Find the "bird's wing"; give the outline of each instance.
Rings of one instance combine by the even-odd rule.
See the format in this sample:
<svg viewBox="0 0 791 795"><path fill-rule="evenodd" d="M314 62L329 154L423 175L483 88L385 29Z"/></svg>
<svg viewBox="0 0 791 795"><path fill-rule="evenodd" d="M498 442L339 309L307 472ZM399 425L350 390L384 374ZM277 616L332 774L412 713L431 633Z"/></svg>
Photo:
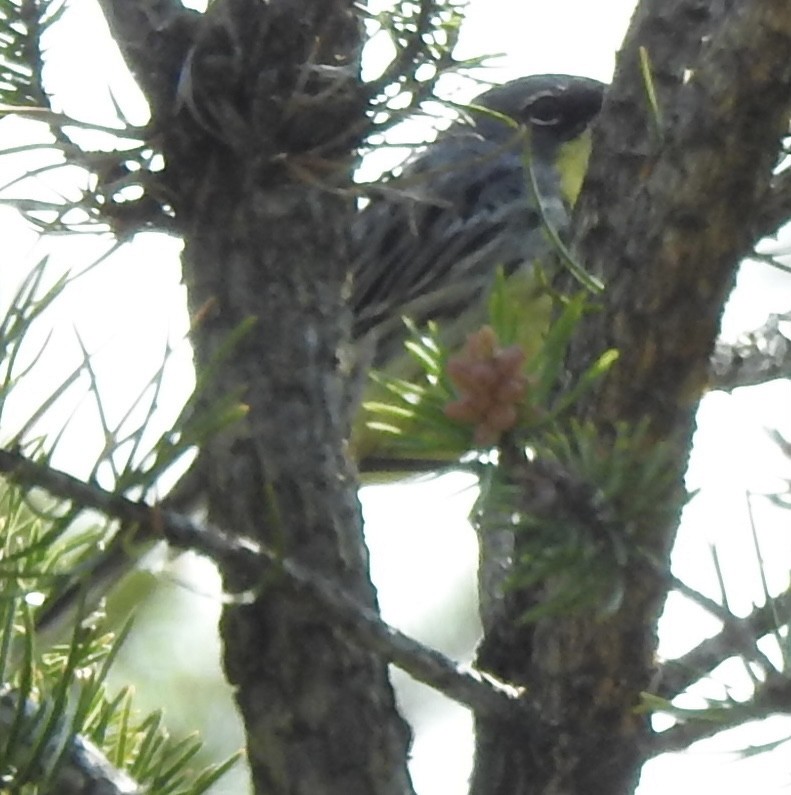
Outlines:
<svg viewBox="0 0 791 795"><path fill-rule="evenodd" d="M482 303L496 267L503 267L507 273L546 255L549 245L543 232L541 216L526 181L521 148L490 142L470 133L442 138L406 167L402 175L390 182L385 197L375 199L360 214L355 232L357 248L352 303L355 320L354 335L357 340L372 332L376 338L377 352L375 364L380 365L398 352L404 336L402 316L408 316L420 325L431 319L454 318L474 305ZM548 208L555 224L565 225L568 216L559 201L550 201ZM558 195L555 185L545 184L546 197ZM540 174L544 183L554 178L549 172Z"/></svg>

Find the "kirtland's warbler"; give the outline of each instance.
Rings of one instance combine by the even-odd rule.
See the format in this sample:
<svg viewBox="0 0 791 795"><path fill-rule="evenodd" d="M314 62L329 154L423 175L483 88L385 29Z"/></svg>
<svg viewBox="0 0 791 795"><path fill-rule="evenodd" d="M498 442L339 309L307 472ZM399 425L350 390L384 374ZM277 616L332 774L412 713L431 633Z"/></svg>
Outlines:
<svg viewBox="0 0 791 795"><path fill-rule="evenodd" d="M357 247L352 298L355 342L362 353L368 340L373 367L389 377L413 380L421 371L414 358L406 354L404 345L409 333L403 318L408 317L418 329L434 320L443 346L452 352L461 348L467 335L487 323L489 293L499 269L505 274L507 293L516 297L520 308L518 337L528 357L536 350L548 325L551 307L545 290L538 289L537 266L545 267L552 258L553 244L546 231L549 226L562 238L586 171L590 145L590 125L601 107L604 85L589 78L561 75L533 75L492 88L475 98L462 117L404 166L400 175L380 184L378 194L360 214L354 229ZM365 481L391 479L387 473L431 470L444 460L443 451L427 446L394 443L395 437L367 423L366 411L361 411L353 434L352 448ZM366 389L365 400L387 399L386 392L373 383ZM420 460L405 461L404 450L420 450Z"/></svg>
<svg viewBox="0 0 791 795"><path fill-rule="evenodd" d="M436 320L444 343L450 350L461 345L466 335L486 322L488 293L500 267L512 285L551 253L553 247L544 230L547 222L562 236L585 173L590 146L589 125L600 109L604 85L592 79L562 75L536 75L517 79L479 94L458 120L406 164L400 175L381 184L382 190L356 217L353 235L357 253L353 265L352 307L354 344L372 367L407 379L416 373L403 347L408 334L403 318L411 318L418 328ZM95 594L117 582L154 542L141 528L132 542L117 536L105 551L74 573L73 581L44 608L42 625L59 624L82 593ZM362 470L367 470L366 461L388 456L381 441L359 424L352 442ZM529 185L526 163L530 162L543 212L538 211L536 194ZM526 322L530 322L530 306L525 306ZM97 577L104 586L91 587Z"/></svg>

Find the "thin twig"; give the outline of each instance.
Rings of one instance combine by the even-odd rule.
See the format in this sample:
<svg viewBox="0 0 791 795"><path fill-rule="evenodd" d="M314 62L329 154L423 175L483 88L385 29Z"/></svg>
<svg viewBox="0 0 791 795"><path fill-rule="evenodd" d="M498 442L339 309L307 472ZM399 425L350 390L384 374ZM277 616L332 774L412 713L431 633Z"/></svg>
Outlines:
<svg viewBox="0 0 791 795"><path fill-rule="evenodd" d="M777 614L786 614L788 601L791 596L790 589L770 600L767 604L756 608L745 618L732 618L717 635L706 639L681 657L665 662L658 671L655 693L662 698L671 700L712 671L725 661L741 653L744 649L746 636L753 639L762 637L775 629Z"/></svg>
<svg viewBox="0 0 791 795"><path fill-rule="evenodd" d="M57 498L74 502L82 508L90 508L124 522L138 524L158 533L175 547L194 550L212 559L222 568L233 566L235 570L249 574L251 581L259 581L267 567L276 567L295 598L308 599L327 613L354 640L397 666L415 678L476 712L523 724L537 720L531 708L516 689L474 671L466 670L444 655L418 642L382 621L375 612L362 606L338 585L305 566L283 557L255 541L234 536L220 528L206 523L199 523L181 514L131 500L122 495L111 493L47 466L30 460L17 451L0 449L0 471L10 480L22 486L42 488Z"/></svg>

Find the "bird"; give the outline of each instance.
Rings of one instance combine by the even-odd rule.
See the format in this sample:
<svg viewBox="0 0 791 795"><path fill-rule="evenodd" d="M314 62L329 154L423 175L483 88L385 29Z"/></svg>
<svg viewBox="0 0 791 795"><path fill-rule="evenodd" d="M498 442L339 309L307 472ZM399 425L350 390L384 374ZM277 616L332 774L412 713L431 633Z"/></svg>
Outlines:
<svg viewBox="0 0 791 795"><path fill-rule="evenodd" d="M405 378L413 374L403 347L410 333L403 319L408 316L418 328L436 322L449 349L459 346L468 332L485 322L487 297L499 268L513 285L515 275L529 274L554 248L544 229L548 223L562 236L569 224L570 213L584 178L590 147L590 127L601 107L604 85L595 79L571 75L545 74L522 77L491 88L474 98L461 115L433 141L406 162L400 174L378 185L382 189L353 219L350 308L352 316L352 343L364 365ZM94 560L86 562L43 607L38 625L52 632L85 600L86 593L99 594L111 583L117 583L156 542L138 528L130 528L131 536L121 531ZM357 422L351 443L361 473L375 471L387 457L380 441ZM200 479L187 473L183 494L201 493ZM165 501L165 507L186 510L190 499L178 495ZM538 195L530 188L526 162L530 163Z"/></svg>
<svg viewBox="0 0 791 795"><path fill-rule="evenodd" d="M351 299L354 345L370 352L370 365L387 376L412 380L419 369L413 358L405 354L405 342L411 333L403 320L406 316L419 330L431 322L437 325L443 345L451 351L460 349L466 335L486 323L488 299L498 269L505 274L509 291L521 290L526 297L523 316L524 336L539 335L548 323L549 313L532 298L529 284L537 263L545 266L555 246L546 232L549 225L562 239L586 171L591 139L591 125L601 108L605 85L593 78L558 74L542 74L522 77L494 87L476 96L458 119L406 163L398 175L378 185L378 193L359 214L354 227L355 256ZM376 471L406 469L406 459L397 451L387 449L388 437L366 427L365 412L360 412L354 428L352 446L361 473L371 482ZM418 470L436 468L437 460L411 460L408 467ZM364 400L378 399L376 384L367 388ZM429 449L424 458L442 460Z"/></svg>

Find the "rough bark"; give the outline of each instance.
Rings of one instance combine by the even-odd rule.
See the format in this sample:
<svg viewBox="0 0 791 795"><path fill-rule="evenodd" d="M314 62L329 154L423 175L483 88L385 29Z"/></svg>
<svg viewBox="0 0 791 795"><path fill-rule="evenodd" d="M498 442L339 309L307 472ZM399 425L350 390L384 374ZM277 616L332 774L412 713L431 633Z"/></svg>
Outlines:
<svg viewBox="0 0 791 795"><path fill-rule="evenodd" d="M184 273L194 325L193 338L199 379L215 361L206 403L235 392L247 409L246 418L200 452L210 518L219 525L262 542L334 579L365 606L376 609L352 471L343 451L348 428L347 376L339 362L350 329L343 295L348 271L348 232L355 202L348 189L366 105L358 78L361 31L353 2L317 0L216 0L204 16L175 11L175 3L103 2L115 38L151 102L153 126L165 157L164 194L184 239ZM384 661L350 643L323 614L293 598L276 578L254 578L228 567L223 572L226 590L241 597L223 612L224 665L245 723L249 761L256 793L411 793L406 766L410 732L396 711ZM217 367L215 357L240 325L254 324ZM175 31L188 30L190 36L173 45Z"/></svg>
<svg viewBox="0 0 791 795"><path fill-rule="evenodd" d="M592 611L566 617L553 615L528 625L516 623L529 595L509 594L500 623L486 634L478 659L533 694L544 731L516 738L491 721L479 721L474 795L517 793L631 793L635 788L649 748L650 726L638 707L641 692L650 688L655 665L656 626L666 593L669 555L684 497L683 480L698 401L706 383L723 305L731 289L737 265L755 243L761 209L788 119L791 94L791 15L785 2L677 2L643 3L635 14L594 139L594 154L577 211L577 241L582 263L608 284L600 311L591 315L572 350L568 370L578 373L598 352L616 347L621 357L613 371L579 407L579 415L595 420L605 439L616 424L650 419L651 439L672 446L672 486L666 495L669 509L663 521L647 519L637 533L639 552L624 579L621 607L613 614ZM658 118L651 110L639 67L642 47L658 98Z"/></svg>

